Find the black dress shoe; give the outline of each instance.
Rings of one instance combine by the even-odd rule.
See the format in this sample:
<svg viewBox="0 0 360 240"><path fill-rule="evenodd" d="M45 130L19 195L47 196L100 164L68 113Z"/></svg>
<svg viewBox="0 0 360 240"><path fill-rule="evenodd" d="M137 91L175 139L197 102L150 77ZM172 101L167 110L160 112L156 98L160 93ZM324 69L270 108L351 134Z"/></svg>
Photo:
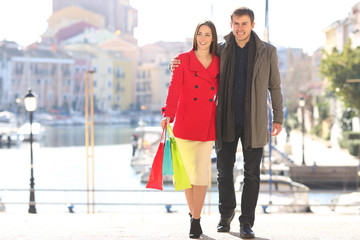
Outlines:
<svg viewBox="0 0 360 240"><path fill-rule="evenodd" d="M221 218L220 221L217 226L217 231L220 232L229 232L230 230L230 224L234 217L235 213L234 211L229 218Z"/></svg>
<svg viewBox="0 0 360 240"><path fill-rule="evenodd" d="M251 228L249 224L242 224L240 227L240 237L243 238L247 239L250 238L255 238L255 235Z"/></svg>

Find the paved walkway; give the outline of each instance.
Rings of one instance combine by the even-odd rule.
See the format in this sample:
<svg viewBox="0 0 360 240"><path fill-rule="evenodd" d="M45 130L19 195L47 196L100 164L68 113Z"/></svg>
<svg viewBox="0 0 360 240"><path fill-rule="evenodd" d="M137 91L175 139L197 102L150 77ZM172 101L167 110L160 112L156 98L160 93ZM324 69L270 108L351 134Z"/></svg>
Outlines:
<svg viewBox="0 0 360 240"><path fill-rule="evenodd" d="M123 214L119 213L76 214L52 214L0 213L0 240L7 240L116 240L145 240L180 239L188 239L189 223L189 217L183 213L160 213L156 214L150 213ZM360 216L355 214L351 215L340 215L335 213L317 214L258 214L254 230L258 240L324 240L343 240L352 240L359 239L360 233ZM203 232L201 239L218 240L239 239L239 228L238 221L234 219L231 226L231 233L216 233L216 227L219 217L218 213L210 215L203 215L201 220Z"/></svg>
<svg viewBox="0 0 360 240"><path fill-rule="evenodd" d="M304 140L304 155L306 165L311 166L315 163L319 166L359 166L359 159L351 155L346 149L342 149L337 146L331 147L330 142L323 140L317 138L306 133ZM289 156L298 165L302 165L302 133L297 130L293 130L290 135L290 139L288 144L291 146L292 152ZM284 128L277 138L277 146L280 150L284 151L286 142L286 132Z"/></svg>

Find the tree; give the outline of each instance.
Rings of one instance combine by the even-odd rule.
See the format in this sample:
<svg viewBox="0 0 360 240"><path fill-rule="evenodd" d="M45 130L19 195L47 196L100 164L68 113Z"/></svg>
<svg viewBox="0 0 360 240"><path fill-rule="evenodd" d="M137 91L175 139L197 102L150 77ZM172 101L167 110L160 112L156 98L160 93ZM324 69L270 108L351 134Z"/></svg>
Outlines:
<svg viewBox="0 0 360 240"><path fill-rule="evenodd" d="M360 79L360 47L354 48L356 49L351 48L351 39L345 44L343 52L339 52L335 47L332 52L328 53L323 50L323 55L324 57L321 61L320 69L320 73L326 78L327 78L330 84L330 91L340 98L340 100L344 102L345 106L354 108L360 111L360 83L347 83L347 79Z"/></svg>

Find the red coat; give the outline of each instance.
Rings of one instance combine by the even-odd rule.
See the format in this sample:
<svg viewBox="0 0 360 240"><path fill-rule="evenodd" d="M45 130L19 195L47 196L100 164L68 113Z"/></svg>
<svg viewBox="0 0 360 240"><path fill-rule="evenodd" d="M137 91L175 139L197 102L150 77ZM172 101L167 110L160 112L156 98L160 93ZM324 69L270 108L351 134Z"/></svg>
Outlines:
<svg viewBox="0 0 360 240"><path fill-rule="evenodd" d="M175 120L173 128L174 135L179 138L184 139L198 141L208 141L215 140L216 135L215 127L216 105L216 96L218 87L219 69L219 59L216 55L207 69L199 62L193 50L181 54L177 57L182 63L174 70L168 91L165 107L161 109L165 117L170 117L172 122Z"/></svg>

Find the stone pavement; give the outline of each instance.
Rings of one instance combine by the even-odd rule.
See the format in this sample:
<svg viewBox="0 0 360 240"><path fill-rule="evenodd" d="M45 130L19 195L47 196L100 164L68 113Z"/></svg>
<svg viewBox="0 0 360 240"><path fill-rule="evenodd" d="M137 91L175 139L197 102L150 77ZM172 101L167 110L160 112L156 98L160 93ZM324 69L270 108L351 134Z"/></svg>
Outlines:
<svg viewBox="0 0 360 240"><path fill-rule="evenodd" d="M120 213L73 214L65 213L52 214L48 213L35 214L19 213L0 213L0 240L7 240L119 240L137 240L188 239L189 223L189 216L184 213L128 213L124 214ZM308 213L300 214L287 214L281 213L257 214L256 224L253 228L258 240L324 240L343 240L351 240L360 239L360 218L359 214L346 215L330 212L319 214ZM232 221L230 233L216 233L216 227L219 217L218 213L202 215L201 221L203 232L201 239L218 240L239 239L239 226L236 218ZM236 217L240 216L237 212Z"/></svg>

